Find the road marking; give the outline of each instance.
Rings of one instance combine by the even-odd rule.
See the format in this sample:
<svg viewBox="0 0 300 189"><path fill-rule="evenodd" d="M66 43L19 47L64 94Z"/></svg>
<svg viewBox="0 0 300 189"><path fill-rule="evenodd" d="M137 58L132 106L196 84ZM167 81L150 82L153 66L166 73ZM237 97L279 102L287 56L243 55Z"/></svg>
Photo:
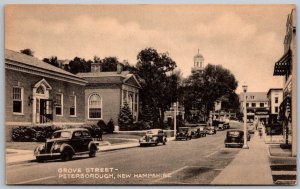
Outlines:
<svg viewBox="0 0 300 189"><path fill-rule="evenodd" d="M221 145L217 147L217 151L215 151L205 156L205 157L209 157L217 153L222 149L223 145Z"/></svg>
<svg viewBox="0 0 300 189"><path fill-rule="evenodd" d="M38 181L50 179L52 178L56 178L56 176L48 176L50 177L45 177L36 179L30 180L25 181L16 183L14 184L25 184Z"/></svg>
<svg viewBox="0 0 300 189"><path fill-rule="evenodd" d="M189 167L190 166L185 166L183 167L182 167L167 174L171 176L172 176L172 175L181 171L184 169ZM155 180L154 179L154 183L158 182L166 178L163 177Z"/></svg>

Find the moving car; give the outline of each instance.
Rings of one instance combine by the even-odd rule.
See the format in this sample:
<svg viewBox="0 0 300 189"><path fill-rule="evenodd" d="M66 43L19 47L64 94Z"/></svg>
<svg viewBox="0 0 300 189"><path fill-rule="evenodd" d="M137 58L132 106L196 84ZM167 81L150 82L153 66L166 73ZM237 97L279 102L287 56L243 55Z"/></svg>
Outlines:
<svg viewBox="0 0 300 189"><path fill-rule="evenodd" d="M206 132L205 127L202 126L196 129L196 131L193 131L193 136L197 138L204 137L206 136Z"/></svg>
<svg viewBox="0 0 300 189"><path fill-rule="evenodd" d="M206 133L210 135L215 134L216 134L216 130L215 127L211 126L210 127L206 127Z"/></svg>
<svg viewBox="0 0 300 189"><path fill-rule="evenodd" d="M181 140L185 139L183 140L188 140L192 139L192 131L190 127L179 127L177 132L176 135L176 140Z"/></svg>
<svg viewBox="0 0 300 189"><path fill-rule="evenodd" d="M161 144L165 145L167 141L166 133L161 129L149 129L144 136L139 139L140 146L150 145L153 144L158 145L158 143L163 143Z"/></svg>
<svg viewBox="0 0 300 189"><path fill-rule="evenodd" d="M234 146L242 147L244 143L244 132L240 130L229 130L231 131L227 131L225 141L224 140L225 147Z"/></svg>
<svg viewBox="0 0 300 189"><path fill-rule="evenodd" d="M45 143L40 145L36 147L34 151L34 155L38 162L44 161L50 159L57 159L59 158L65 161L71 160L74 155L82 155L87 154L91 157L95 157L97 151L97 147L92 138L90 133L87 129L79 128L75 128L73 129L66 129L55 131L52 135L51 139L47 139Z"/></svg>

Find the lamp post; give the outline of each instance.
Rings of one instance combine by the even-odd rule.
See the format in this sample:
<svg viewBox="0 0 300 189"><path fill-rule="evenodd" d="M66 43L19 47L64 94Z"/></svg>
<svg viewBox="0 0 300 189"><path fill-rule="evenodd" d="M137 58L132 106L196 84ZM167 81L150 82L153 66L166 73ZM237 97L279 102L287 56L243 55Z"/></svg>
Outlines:
<svg viewBox="0 0 300 189"><path fill-rule="evenodd" d="M246 100L246 96L247 88L248 86L244 83L242 87L243 88L244 96L244 140L243 149L249 149L248 145L247 144L247 113Z"/></svg>
<svg viewBox="0 0 300 189"><path fill-rule="evenodd" d="M176 137L176 121L177 123L176 118L177 117L176 114L177 116L176 111L177 103L175 103L173 104L174 108L174 120L173 118L174 122L174 137Z"/></svg>

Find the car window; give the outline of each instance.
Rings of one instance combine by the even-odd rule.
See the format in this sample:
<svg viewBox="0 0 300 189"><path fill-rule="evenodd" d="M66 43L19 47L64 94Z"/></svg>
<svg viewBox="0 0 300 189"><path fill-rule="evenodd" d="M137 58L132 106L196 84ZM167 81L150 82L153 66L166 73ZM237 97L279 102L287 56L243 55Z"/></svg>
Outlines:
<svg viewBox="0 0 300 189"><path fill-rule="evenodd" d="M81 131L76 131L73 133L73 137L78 138L82 136L82 135Z"/></svg>
<svg viewBox="0 0 300 189"><path fill-rule="evenodd" d="M67 131L60 131L62 132L57 132L53 133L52 138L70 138L71 136L71 132Z"/></svg>
<svg viewBox="0 0 300 189"><path fill-rule="evenodd" d="M242 135L242 133L237 131L232 131L234 132L228 132L228 134L227 135L231 137L240 137L238 136Z"/></svg>
<svg viewBox="0 0 300 189"><path fill-rule="evenodd" d="M82 134L84 137L90 137L91 136L89 132L85 131L83 131Z"/></svg>

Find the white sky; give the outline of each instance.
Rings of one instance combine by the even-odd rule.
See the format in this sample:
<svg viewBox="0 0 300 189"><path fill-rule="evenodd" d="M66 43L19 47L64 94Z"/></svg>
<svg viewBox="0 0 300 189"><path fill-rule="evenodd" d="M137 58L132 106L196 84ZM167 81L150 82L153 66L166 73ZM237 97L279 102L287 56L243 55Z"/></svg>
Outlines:
<svg viewBox="0 0 300 189"><path fill-rule="evenodd" d="M189 75L193 64L193 57L199 49L205 60L205 64L220 64L229 69L236 77L239 83L237 92L241 92L241 86L244 81L249 85L248 90L252 92L263 91L267 92L269 88L277 88L283 85L283 78L279 76L273 76L274 63L283 55L283 42L285 34L285 26L287 17L294 5L243 5L237 6L229 5L106 5L11 5L5 7L5 48L17 51L25 48L29 48L35 51L35 56L41 59L45 57L56 56L60 59L72 59L77 56L91 60L95 54L101 58L109 56L115 56L121 61L125 59L131 64L135 64L137 54L146 47L152 47L161 52L168 52L170 57L175 61L185 77Z"/></svg>

